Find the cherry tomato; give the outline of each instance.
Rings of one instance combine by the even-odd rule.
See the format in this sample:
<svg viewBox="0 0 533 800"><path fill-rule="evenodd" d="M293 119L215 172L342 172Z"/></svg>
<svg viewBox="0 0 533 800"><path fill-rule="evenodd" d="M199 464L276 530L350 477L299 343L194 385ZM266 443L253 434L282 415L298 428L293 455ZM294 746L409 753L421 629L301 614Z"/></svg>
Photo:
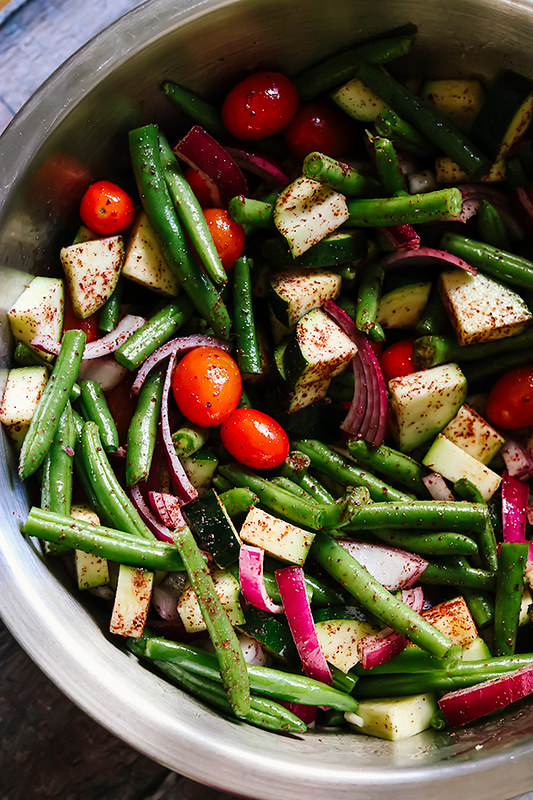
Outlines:
<svg viewBox="0 0 533 800"><path fill-rule="evenodd" d="M227 270L231 269L244 250L245 238L244 230L241 224L234 221L228 216L228 211L218 208L204 208L204 215L209 229L212 236L218 253L222 262L223 267Z"/></svg>
<svg viewBox="0 0 533 800"><path fill-rule="evenodd" d="M290 446L287 434L278 422L268 415L258 410L247 408L237 408L220 427L221 441L226 450L239 462L251 467L260 469L278 467L286 458L289 452Z"/></svg>
<svg viewBox="0 0 533 800"><path fill-rule="evenodd" d="M225 99L222 108L222 119L225 126L232 135L242 139L254 140L270 136L279 132L287 125L296 112L298 104L298 96L295 86L286 76L277 72L258 72L249 76L234 86Z"/></svg>
<svg viewBox="0 0 533 800"><path fill-rule="evenodd" d="M384 378L387 383L393 378L400 377L413 373L418 369L413 360L413 342L410 338L393 343L383 351L380 361Z"/></svg>
<svg viewBox="0 0 533 800"><path fill-rule="evenodd" d="M85 331L87 339L87 343L94 341L99 338L98 325L98 314L93 314L84 319L77 317L74 312L70 297L67 293L65 297L63 323L63 331L75 329L79 329Z"/></svg>
<svg viewBox="0 0 533 800"><path fill-rule="evenodd" d="M240 372L237 363L225 351L215 347L198 347L186 354L177 365L172 375L172 389L175 400L181 412L188 420L201 426L210 427L219 425L237 408L242 392L242 384Z"/></svg>
<svg viewBox="0 0 533 800"><path fill-rule="evenodd" d="M129 226L133 219L135 209L133 201L127 193L117 185L107 181L98 181L89 187L82 198L80 206L80 216L84 224L94 232L101 235L111 235L119 233Z"/></svg>
<svg viewBox="0 0 533 800"><path fill-rule="evenodd" d="M486 405L486 416L488 421L495 426L508 430L514 430L533 425L533 365L525 365L511 370L500 377L489 392Z"/></svg>
<svg viewBox="0 0 533 800"><path fill-rule="evenodd" d="M339 111L324 102L318 101L305 104L301 106L283 132L285 144L295 158L302 159L309 153L316 151L324 153L334 158L347 154L353 149L354 141L354 128L350 119Z"/></svg>
<svg viewBox="0 0 533 800"><path fill-rule="evenodd" d="M184 173L184 177L189 184L200 205L204 208L211 206L213 201L208 187L201 174L192 167L187 167Z"/></svg>

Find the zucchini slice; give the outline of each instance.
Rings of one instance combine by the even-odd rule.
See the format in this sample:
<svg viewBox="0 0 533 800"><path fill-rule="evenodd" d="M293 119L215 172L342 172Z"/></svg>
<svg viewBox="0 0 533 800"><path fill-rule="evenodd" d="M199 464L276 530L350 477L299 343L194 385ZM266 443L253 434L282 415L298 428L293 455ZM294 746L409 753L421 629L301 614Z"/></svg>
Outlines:
<svg viewBox="0 0 533 800"><path fill-rule="evenodd" d="M216 564L220 567L228 567L239 559L240 539L232 521L214 488L210 488L202 495L184 506L183 513L195 536L200 546L212 556Z"/></svg>
<svg viewBox="0 0 533 800"><path fill-rule="evenodd" d="M294 268L281 271L274 274L271 280L269 297L271 310L275 318L284 325L290 328L294 326L302 316L313 309L318 308L328 299L336 299L340 293L342 280L337 273L320 269Z"/></svg>
<svg viewBox="0 0 533 800"><path fill-rule="evenodd" d="M507 70L500 75L488 89L485 100L472 124L470 135L472 139L486 155L495 160L499 155L508 151L512 146L524 133L529 126L533 116L533 83L530 79L511 70Z"/></svg>

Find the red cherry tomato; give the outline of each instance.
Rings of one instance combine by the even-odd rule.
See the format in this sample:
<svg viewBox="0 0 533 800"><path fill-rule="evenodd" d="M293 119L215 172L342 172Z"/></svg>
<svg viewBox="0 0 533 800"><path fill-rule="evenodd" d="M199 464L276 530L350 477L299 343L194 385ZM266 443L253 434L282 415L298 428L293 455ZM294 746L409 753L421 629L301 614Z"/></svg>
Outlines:
<svg viewBox="0 0 533 800"><path fill-rule="evenodd" d="M495 426L508 430L514 430L533 425L533 365L525 365L511 370L498 379L489 392L486 405L486 416L488 421Z"/></svg>
<svg viewBox="0 0 533 800"><path fill-rule="evenodd" d="M172 389L175 400L182 414L193 423L207 427L219 425L234 411L238 404L242 393L242 384L240 372L236 362L225 351L215 347L198 347L186 354L177 365L172 375Z"/></svg>
<svg viewBox="0 0 533 800"><path fill-rule="evenodd" d="M413 360L413 341L410 339L399 341L391 345L383 351L380 361L384 378L387 383L393 378L400 377L413 373L418 369Z"/></svg>
<svg viewBox="0 0 533 800"><path fill-rule="evenodd" d="M94 341L99 338L98 325L98 314L93 314L84 319L79 318L75 315L70 297L67 293L65 297L63 323L63 331L75 329L79 329L85 331L87 339L87 343Z"/></svg>
<svg viewBox="0 0 533 800"><path fill-rule="evenodd" d="M222 119L225 126L232 135L238 138L252 140L264 138L280 132L289 122L297 110L298 102L297 90L291 81L279 72L258 72L249 76L234 86L225 99L222 108Z"/></svg>
<svg viewBox="0 0 533 800"><path fill-rule="evenodd" d="M278 422L268 415L258 410L246 408L237 408L220 427L221 441L226 450L239 462L251 467L260 469L278 467L286 458L289 452L290 444L287 434Z"/></svg>
<svg viewBox="0 0 533 800"><path fill-rule="evenodd" d="M241 224L234 221L228 216L228 211L218 208L204 208L204 215L209 229L212 236L218 253L222 262L223 267L227 270L231 269L244 250L245 238L244 230Z"/></svg>
<svg viewBox="0 0 533 800"><path fill-rule="evenodd" d="M301 106L283 132L285 144L295 158L302 159L309 153L316 151L324 153L334 158L347 154L354 148L354 126L349 118L336 109L321 101L316 101Z"/></svg>
<svg viewBox="0 0 533 800"><path fill-rule="evenodd" d="M200 205L204 208L211 206L213 201L208 187L206 183L199 172L192 167L187 167L184 173L184 177L189 184Z"/></svg>
<svg viewBox="0 0 533 800"><path fill-rule="evenodd" d="M119 233L129 226L132 222L135 210L133 201L127 193L117 185L107 181L98 181L89 187L82 198L80 206L80 216L84 224L94 232L100 235L111 235Z"/></svg>

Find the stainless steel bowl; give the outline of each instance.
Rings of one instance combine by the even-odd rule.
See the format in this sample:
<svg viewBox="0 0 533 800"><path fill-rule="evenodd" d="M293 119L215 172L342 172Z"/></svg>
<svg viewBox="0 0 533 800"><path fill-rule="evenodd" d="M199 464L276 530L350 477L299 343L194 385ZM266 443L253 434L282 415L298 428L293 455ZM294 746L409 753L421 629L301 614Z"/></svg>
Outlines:
<svg viewBox="0 0 533 800"><path fill-rule="evenodd" d="M75 223L68 213L79 186L69 166L73 158L96 177L119 177L127 171L126 131L137 124L156 120L172 133L176 114L156 88L163 77L173 78L200 92L225 88L235 76L257 67L266 66L293 71L365 36L412 21L420 27L415 55L425 71L443 76L475 73L487 75L504 66L533 75L533 3L516 0L380 0L236 0L152 0L132 11L92 41L57 71L29 101L0 140L1 211L0 222L1 311L6 312L30 273L57 270L59 233ZM426 732L396 745L363 736L312 731L304 737L280 737L222 718L149 673L109 641L93 605L86 605L71 589L68 578L44 564L37 548L21 536L19 526L27 511L28 499L17 479L13 456L2 440L0 462L0 501L3 510L0 533L0 610L7 626L35 661L70 698L111 731L159 763L206 784L254 798L367 798L373 800L409 796L412 800L464 795L474 798L501 800L533 789L533 707L525 705L453 734ZM0 332L0 354L4 368L9 364L10 343L4 312Z"/></svg>

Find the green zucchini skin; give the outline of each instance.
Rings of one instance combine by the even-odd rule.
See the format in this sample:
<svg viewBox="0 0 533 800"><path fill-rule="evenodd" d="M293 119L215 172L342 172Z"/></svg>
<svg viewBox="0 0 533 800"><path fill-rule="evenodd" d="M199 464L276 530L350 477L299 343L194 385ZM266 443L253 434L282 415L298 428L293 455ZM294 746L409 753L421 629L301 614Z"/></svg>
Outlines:
<svg viewBox="0 0 533 800"><path fill-rule="evenodd" d="M496 158L510 130L517 126L521 129L521 125L528 124L532 115L527 116L527 110L524 106L533 91L533 81L511 70L507 70L499 76L489 88L485 100L472 125L470 132L470 136L483 152L492 159Z"/></svg>
<svg viewBox="0 0 533 800"><path fill-rule="evenodd" d="M196 499L184 506L183 512L201 547L211 554L216 564L224 569L238 561L240 544L237 532L227 512L216 491L211 488Z"/></svg>

